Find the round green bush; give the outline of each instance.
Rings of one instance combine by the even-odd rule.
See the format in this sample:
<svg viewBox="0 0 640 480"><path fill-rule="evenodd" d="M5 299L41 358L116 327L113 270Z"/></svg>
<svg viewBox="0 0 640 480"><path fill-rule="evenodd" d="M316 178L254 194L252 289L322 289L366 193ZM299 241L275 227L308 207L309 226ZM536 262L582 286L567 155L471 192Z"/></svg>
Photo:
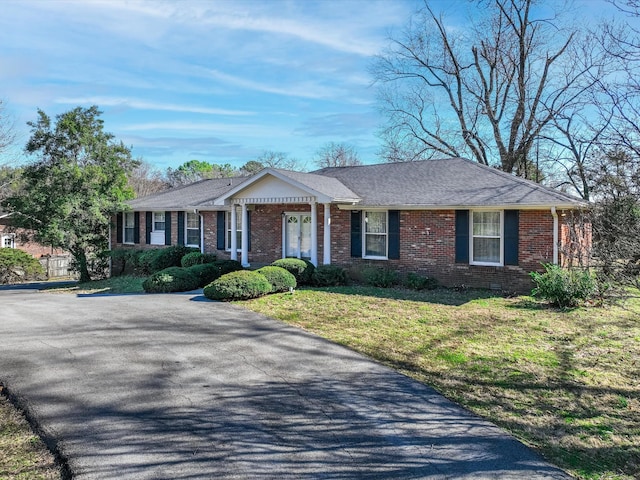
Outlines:
<svg viewBox="0 0 640 480"><path fill-rule="evenodd" d="M311 284L315 267L311 262L305 260L293 258L286 258L284 259L279 259L272 263L273 266L277 266L285 269L294 275L299 286L300 285L306 285Z"/></svg>
<svg viewBox="0 0 640 480"><path fill-rule="evenodd" d="M288 271L281 267L273 266L265 266L255 271L266 277L266 278L272 286L272 293L281 292L285 292L297 286L297 282L295 276Z"/></svg>
<svg viewBox="0 0 640 480"><path fill-rule="evenodd" d="M243 270L229 273L222 276L205 287L203 292L206 297L213 300L221 300L226 301L248 299L265 295L271 292L272 287L266 277L254 271Z"/></svg>
<svg viewBox="0 0 640 480"><path fill-rule="evenodd" d="M198 287L202 288L221 276L221 271L219 266L214 263L206 263L194 265L188 268L191 273L198 279Z"/></svg>
<svg viewBox="0 0 640 480"><path fill-rule="evenodd" d="M142 286L146 293L162 293L188 291L198 288L198 277L192 273L189 269L185 269L180 267L170 267L153 274L144 281Z"/></svg>
<svg viewBox="0 0 640 480"><path fill-rule="evenodd" d="M216 260L213 264L217 265L220 270L220 275L222 275L233 272L243 270L241 263L235 260Z"/></svg>
<svg viewBox="0 0 640 480"><path fill-rule="evenodd" d="M317 286L322 287L346 285L348 280L346 270L336 265L321 265L315 269L313 276L313 284Z"/></svg>
<svg viewBox="0 0 640 480"><path fill-rule="evenodd" d="M195 265L212 263L212 262L216 261L217 256L213 253L190 252L185 255L181 258L181 266L187 268Z"/></svg>
<svg viewBox="0 0 640 480"><path fill-rule="evenodd" d="M199 253L199 249L192 247L187 247L183 245L176 245L163 248L147 250L139 258L140 269L144 273L155 273L170 267L180 267L182 258L186 255L193 252Z"/></svg>
<svg viewBox="0 0 640 480"><path fill-rule="evenodd" d="M18 249L8 248L0 248L0 284L14 283L44 278L45 274L44 269L37 259L23 251Z"/></svg>

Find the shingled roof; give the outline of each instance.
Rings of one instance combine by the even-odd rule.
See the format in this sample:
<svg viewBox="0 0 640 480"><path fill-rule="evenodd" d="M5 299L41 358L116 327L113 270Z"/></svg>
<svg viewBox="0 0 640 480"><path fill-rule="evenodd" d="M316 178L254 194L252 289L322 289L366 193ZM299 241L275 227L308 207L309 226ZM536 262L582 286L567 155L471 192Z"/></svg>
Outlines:
<svg viewBox="0 0 640 480"><path fill-rule="evenodd" d="M214 200L239 184L247 178L245 177L234 177L232 178L220 178L203 180L190 184L174 188L155 194L135 199L128 202L132 209L141 211L158 210L179 210L213 205Z"/></svg>
<svg viewBox="0 0 640 480"><path fill-rule="evenodd" d="M386 206L445 207L512 206L521 208L551 206L570 208L578 206L583 203L578 199L538 184L471 161L459 158L347 167L331 167L312 172L317 175L333 177L358 194L362 199L359 206Z"/></svg>
<svg viewBox="0 0 640 480"><path fill-rule="evenodd" d="M135 210L159 210L216 209L223 204L224 200L270 174L305 189L326 201L349 204L354 208L373 207L442 208L503 207L510 208L537 208L554 206L558 208L575 208L585 203L580 200L547 187L471 161L459 158L345 167L330 167L307 173L276 169L266 169L251 177L209 179L130 201L129 205Z"/></svg>

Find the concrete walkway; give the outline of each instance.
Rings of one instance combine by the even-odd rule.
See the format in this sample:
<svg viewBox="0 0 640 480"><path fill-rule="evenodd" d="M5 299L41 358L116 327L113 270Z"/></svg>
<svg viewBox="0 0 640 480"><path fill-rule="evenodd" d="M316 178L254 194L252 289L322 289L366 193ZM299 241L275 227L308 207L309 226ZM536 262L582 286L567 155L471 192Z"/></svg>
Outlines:
<svg viewBox="0 0 640 480"><path fill-rule="evenodd" d="M76 479L439 479L443 478L564 479L568 477L496 427L475 417L426 387L346 349L264 317L227 304L210 302L196 294L107 296L81 296L41 293L28 289L0 289L0 380L23 402L49 439L55 440Z"/></svg>

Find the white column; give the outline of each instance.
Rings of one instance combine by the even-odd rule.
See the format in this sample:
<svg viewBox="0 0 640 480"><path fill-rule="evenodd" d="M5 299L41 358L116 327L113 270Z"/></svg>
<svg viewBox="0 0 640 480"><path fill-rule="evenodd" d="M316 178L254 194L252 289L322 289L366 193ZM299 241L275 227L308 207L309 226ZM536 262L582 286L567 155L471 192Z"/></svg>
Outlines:
<svg viewBox="0 0 640 480"><path fill-rule="evenodd" d="M248 217L247 204L242 202L242 208L241 221L242 225L241 240L241 263L243 267L249 267L250 265L248 259L249 232L248 229Z"/></svg>
<svg viewBox="0 0 640 480"><path fill-rule="evenodd" d="M330 204L326 203L324 205L324 223L323 246L323 264L327 265L331 264L331 223Z"/></svg>
<svg viewBox="0 0 640 480"><path fill-rule="evenodd" d="M312 201L311 206L311 257L310 261L314 266L318 266L318 249L317 226L318 219L317 216L317 203Z"/></svg>
<svg viewBox="0 0 640 480"><path fill-rule="evenodd" d="M236 232L237 230L237 220L236 205L232 204L231 208L230 225L231 236L230 241L230 249L231 251L230 256L231 260L237 260L237 251L238 247L237 242L237 236ZM226 230L225 232L225 239L226 237Z"/></svg>

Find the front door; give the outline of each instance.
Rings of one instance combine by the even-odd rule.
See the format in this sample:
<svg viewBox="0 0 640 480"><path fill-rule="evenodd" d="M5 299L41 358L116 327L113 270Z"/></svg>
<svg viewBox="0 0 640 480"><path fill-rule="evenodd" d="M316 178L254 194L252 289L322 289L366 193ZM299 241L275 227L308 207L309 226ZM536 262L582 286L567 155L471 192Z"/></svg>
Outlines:
<svg viewBox="0 0 640 480"><path fill-rule="evenodd" d="M287 214L285 218L285 257L311 258L311 219L310 215L304 214Z"/></svg>

